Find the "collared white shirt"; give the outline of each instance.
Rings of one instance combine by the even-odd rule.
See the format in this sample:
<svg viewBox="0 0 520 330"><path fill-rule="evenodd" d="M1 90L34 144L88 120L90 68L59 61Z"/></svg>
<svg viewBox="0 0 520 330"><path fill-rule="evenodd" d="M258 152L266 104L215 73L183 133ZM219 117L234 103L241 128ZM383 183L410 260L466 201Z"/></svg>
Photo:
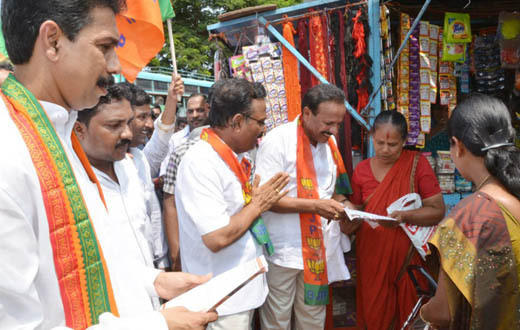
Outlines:
<svg viewBox="0 0 520 330"><path fill-rule="evenodd" d="M163 176L166 172L167 166L172 153L174 152L176 147L182 144L187 141L190 132L190 128L187 124L183 129L177 132L172 135L169 141L168 148L168 152L165 158L163 158L160 168L160 172L159 175Z"/></svg>
<svg viewBox="0 0 520 330"><path fill-rule="evenodd" d="M128 156L120 161L114 162L114 169L119 182L116 182L106 174L94 167L93 169L102 187L103 192L110 219L111 232L118 232L120 239L119 244L121 249L125 251L120 258L127 258L129 263L134 263L140 266L136 270L144 266L146 267L140 278L152 277L152 282L160 271L154 269L153 256L151 248L147 238L149 227L149 220L146 207L145 198L145 192L132 159ZM152 309L157 309L160 305L154 290L152 290L152 297L151 301L153 304ZM134 295L138 293L142 295L144 299L150 298L146 290L137 290Z"/></svg>
<svg viewBox="0 0 520 330"><path fill-rule="evenodd" d="M132 154L134 164L137 169L138 175L144 190L144 197L146 205L146 212L148 217L148 221L146 225L147 229L145 232L147 240L151 246L154 261L157 267L162 268L169 267L168 246L165 235L160 204L155 191L155 187L152 181L152 177L150 174L150 165L144 152L137 148L130 148L129 152Z"/></svg>
<svg viewBox="0 0 520 330"><path fill-rule="evenodd" d="M260 175L262 185L278 172L285 172L289 174L290 179L285 189L289 191L287 196L297 198L296 166L297 144L297 119L278 127L269 132L261 141L256 158L256 174ZM274 254L267 257L269 261L280 266L297 269L303 269L303 264L300 221L299 213L275 213L269 211L262 214L274 247ZM311 148L318 185L318 191L320 199L330 199L334 193L337 168L327 143L317 143L316 147L311 144ZM322 219L322 229L326 229L326 219Z"/></svg>
<svg viewBox="0 0 520 330"><path fill-rule="evenodd" d="M201 140L192 146L186 153L179 166L175 195L179 222L180 252L183 271L198 274L212 273L216 276L240 264L262 255L262 247L257 244L249 230L232 244L214 254L202 241L202 236L229 225L230 217L240 211L244 206L244 201L241 185L238 179L228 166L207 142ZM217 310L220 316L234 314L253 309L263 304L268 292L265 275L257 277L220 306Z"/></svg>
<svg viewBox="0 0 520 330"><path fill-rule="evenodd" d="M0 101L0 148L6 157L0 164L0 329L64 329L65 319L62 302L54 265L53 252L50 241L48 222L37 174L27 148L19 132L8 113L5 104ZM70 137L77 113L73 111L69 114L65 109L54 104L41 102L58 134L74 172L90 215L95 231L106 261L116 301L121 318L117 318L108 313L102 315L96 329L167 329L166 323L161 314L144 307L150 305L150 299L140 299L132 293L145 288L150 296L153 280L143 283L145 278L137 279L133 274L143 274L142 268L126 263L119 243L122 239L117 232L111 230L110 219L102 202L96 186L89 179L80 161L73 150Z"/></svg>

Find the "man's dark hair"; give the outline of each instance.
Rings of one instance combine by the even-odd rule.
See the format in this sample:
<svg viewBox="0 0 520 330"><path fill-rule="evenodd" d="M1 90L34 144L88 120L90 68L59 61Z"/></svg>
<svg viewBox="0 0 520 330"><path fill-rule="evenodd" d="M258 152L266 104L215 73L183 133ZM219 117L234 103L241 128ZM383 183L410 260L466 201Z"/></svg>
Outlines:
<svg viewBox="0 0 520 330"><path fill-rule="evenodd" d="M319 105L324 102L334 102L339 104L343 104L345 97L343 91L337 87L333 85L329 84L321 84L315 86L308 90L303 99L302 106L302 112L304 107L308 107L312 111L313 115L317 115Z"/></svg>
<svg viewBox="0 0 520 330"><path fill-rule="evenodd" d="M207 96L205 94L199 93L193 93L187 98L187 102L191 99L197 97L202 97L202 98L205 104L207 101Z"/></svg>
<svg viewBox="0 0 520 330"><path fill-rule="evenodd" d="M128 99L133 107L136 106L150 105L152 101L150 95L147 94L145 90L140 87L137 86L126 81L125 82L121 82L117 84L127 91L127 93L130 93L131 97L132 98Z"/></svg>
<svg viewBox="0 0 520 330"><path fill-rule="evenodd" d="M159 104L155 103L154 104L153 103L151 107L152 109L156 108L160 109L162 112L162 110Z"/></svg>
<svg viewBox="0 0 520 330"><path fill-rule="evenodd" d="M130 97L126 99L131 103L132 107L138 106L149 105L151 104L151 96L147 94L145 90L137 86L126 81L115 84L122 90L124 95Z"/></svg>
<svg viewBox="0 0 520 330"><path fill-rule="evenodd" d="M42 23L48 20L56 22L68 39L73 41L81 29L90 23L90 19L89 14L92 9L98 7L106 7L112 9L116 14L126 8L126 0L2 0L1 4L2 10L1 16L2 24L2 30L5 39L7 54L14 65L27 63L31 58L36 40Z"/></svg>
<svg viewBox="0 0 520 330"><path fill-rule="evenodd" d="M84 123L88 128L91 118L93 117L99 112L99 108L103 105L123 100L127 100L130 102L132 94L128 86L118 83L120 84L115 84L108 87L108 93L104 96L100 97L98 104L92 108L83 110L78 112L78 116L77 120L82 123Z"/></svg>
<svg viewBox="0 0 520 330"><path fill-rule="evenodd" d="M238 114L249 115L251 111L251 104L253 99L264 99L266 95L265 88L259 83L253 83L243 79L232 78L230 79L222 79L216 82L213 86L211 96L211 100L209 116L209 123L211 127L227 127L229 119Z"/></svg>

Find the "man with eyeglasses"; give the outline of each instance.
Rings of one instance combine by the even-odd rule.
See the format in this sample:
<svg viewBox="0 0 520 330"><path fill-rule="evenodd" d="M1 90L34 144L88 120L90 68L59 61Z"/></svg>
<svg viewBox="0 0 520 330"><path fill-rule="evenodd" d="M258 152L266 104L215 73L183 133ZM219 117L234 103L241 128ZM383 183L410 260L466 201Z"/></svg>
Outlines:
<svg viewBox="0 0 520 330"><path fill-rule="evenodd" d="M273 252L268 233L259 215L286 194L282 191L289 179L287 173L276 173L266 180L265 185L259 186L260 178L254 176L252 162L246 153L255 147L258 138L265 129L262 124L266 117L265 89L261 84L234 78L222 79L215 83L211 92L209 120L210 127L203 129L199 140L185 154L179 167L175 189L175 198L178 211L181 261L182 269L197 274L211 273L216 276L238 265L263 254L265 246L267 254ZM254 309L262 304L267 294L265 274L257 277L217 308L220 319L208 325L209 330L224 329L245 330L250 329Z"/></svg>

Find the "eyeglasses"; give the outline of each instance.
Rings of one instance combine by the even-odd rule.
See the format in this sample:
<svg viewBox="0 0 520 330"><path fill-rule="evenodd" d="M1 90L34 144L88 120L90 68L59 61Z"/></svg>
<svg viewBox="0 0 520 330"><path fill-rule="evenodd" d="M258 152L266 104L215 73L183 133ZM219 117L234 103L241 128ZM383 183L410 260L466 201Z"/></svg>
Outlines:
<svg viewBox="0 0 520 330"><path fill-rule="evenodd" d="M243 115L247 118L254 120L260 127L264 127L265 125L265 120L261 120L251 117L253 116L247 115Z"/></svg>

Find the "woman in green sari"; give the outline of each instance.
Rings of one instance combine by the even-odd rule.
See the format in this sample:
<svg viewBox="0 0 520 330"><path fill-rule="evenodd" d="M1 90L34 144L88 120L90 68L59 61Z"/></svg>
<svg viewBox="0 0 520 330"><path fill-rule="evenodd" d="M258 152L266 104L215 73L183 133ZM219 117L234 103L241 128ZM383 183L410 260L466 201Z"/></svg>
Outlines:
<svg viewBox="0 0 520 330"><path fill-rule="evenodd" d="M436 295L420 311L421 318L437 329L520 329L520 151L513 144L515 132L512 126L510 113L502 102L489 96L477 94L467 99L454 110L448 125L451 156L461 174L476 185L476 191L459 203L441 223L430 242L439 252L441 267Z"/></svg>

